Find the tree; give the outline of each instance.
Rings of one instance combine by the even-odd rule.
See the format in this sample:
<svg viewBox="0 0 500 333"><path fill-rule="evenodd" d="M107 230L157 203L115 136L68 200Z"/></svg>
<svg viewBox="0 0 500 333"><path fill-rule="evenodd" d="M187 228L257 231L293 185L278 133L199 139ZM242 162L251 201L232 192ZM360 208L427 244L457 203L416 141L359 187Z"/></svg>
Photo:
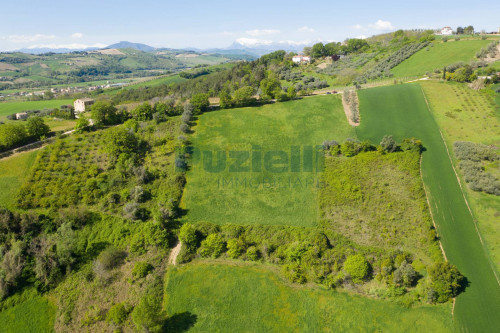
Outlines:
<svg viewBox="0 0 500 333"><path fill-rule="evenodd" d="M234 103L238 106L246 106L251 104L255 101L253 97L254 91L253 87L249 86L245 86L236 90L233 97Z"/></svg>
<svg viewBox="0 0 500 333"><path fill-rule="evenodd" d="M382 148L384 152L386 152L390 153L396 151L398 147L392 136L393 135L385 135L380 143L380 145Z"/></svg>
<svg viewBox="0 0 500 333"><path fill-rule="evenodd" d="M117 325L121 325L127 318L129 314L132 309L131 306L128 305L124 303L118 303L111 306L111 307L108 311L107 315L106 316L106 321L113 324Z"/></svg>
<svg viewBox="0 0 500 333"><path fill-rule="evenodd" d="M0 126L0 143L3 147L3 149L7 149L21 144L25 142L27 138L26 127L22 124L16 124L8 123Z"/></svg>
<svg viewBox="0 0 500 333"><path fill-rule="evenodd" d="M245 245L243 241L239 239L233 239L235 238L228 240L227 245L227 249L228 249L227 253L229 257L235 259L242 255L245 249Z"/></svg>
<svg viewBox="0 0 500 333"><path fill-rule="evenodd" d="M347 53L356 53L364 51L368 49L369 49L369 45L367 41L363 39L349 39L345 48L345 49Z"/></svg>
<svg viewBox="0 0 500 333"><path fill-rule="evenodd" d="M133 109L131 113L134 118L139 121L144 121L151 120L153 117L153 109L149 103L147 102L146 102L142 104Z"/></svg>
<svg viewBox="0 0 500 333"><path fill-rule="evenodd" d="M277 98L276 93L279 92L281 93L281 85L279 80L276 75L277 74L271 73L269 73L267 78L262 80L260 84L260 88L261 88L263 94L271 98Z"/></svg>
<svg viewBox="0 0 500 333"><path fill-rule="evenodd" d="M459 292L464 286L466 280L462 274L458 271L457 267L447 262L438 262L433 265L429 270L429 275L431 279L431 288L435 291L436 295L436 301L440 303L448 301L452 297L457 296Z"/></svg>
<svg viewBox="0 0 500 333"><path fill-rule="evenodd" d="M198 244L198 236L197 236L195 227L191 224L187 223L181 226L179 233L179 239L182 243L187 248L189 252L194 252Z"/></svg>
<svg viewBox="0 0 500 333"><path fill-rule="evenodd" d="M324 43L319 42L319 43L314 44L311 50L311 56L314 58L320 58L324 56L325 56L325 48L323 44Z"/></svg>
<svg viewBox="0 0 500 333"><path fill-rule="evenodd" d="M118 127L111 129L105 133L103 142L104 144L104 149L111 157L116 159L120 154L124 154L129 156L135 152L139 146L139 140L133 132L123 127Z"/></svg>
<svg viewBox="0 0 500 333"><path fill-rule="evenodd" d="M464 28L462 27L457 27L456 32L457 35L462 34L464 34Z"/></svg>
<svg viewBox="0 0 500 333"><path fill-rule="evenodd" d="M88 119L83 117L84 116L80 116L76 122L75 128L75 132L78 133L82 133L87 130L90 125L90 123Z"/></svg>
<svg viewBox="0 0 500 333"><path fill-rule="evenodd" d="M203 257L210 257L216 258L220 256L226 249L226 245L223 238L220 234L216 233L208 235L206 239L202 242L200 247L199 252Z"/></svg>
<svg viewBox="0 0 500 333"><path fill-rule="evenodd" d="M114 124L116 121L116 112L117 110L111 102L107 101L98 101L92 105L91 110L91 117L95 125L105 125Z"/></svg>
<svg viewBox="0 0 500 333"><path fill-rule="evenodd" d="M324 48L324 52L326 56L332 56L340 53L341 51L340 47L340 43L333 42L325 44Z"/></svg>
<svg viewBox="0 0 500 333"><path fill-rule="evenodd" d="M360 283L368 277L369 272L370 268L369 264L366 260L362 254L357 254L347 257L344 263L344 269L351 277L352 281L356 283Z"/></svg>
<svg viewBox="0 0 500 333"><path fill-rule="evenodd" d="M296 90L294 86L290 86L287 90L287 95L288 99L294 99L297 95Z"/></svg>
<svg viewBox="0 0 500 333"><path fill-rule="evenodd" d="M464 34L469 35L473 35L474 33L474 27L470 25L466 27L465 27L463 31L464 31Z"/></svg>
<svg viewBox="0 0 500 333"><path fill-rule="evenodd" d="M27 135L32 138L36 140L37 140L48 134L50 131L50 126L46 125L43 119L39 117L31 117L27 119L26 127Z"/></svg>
<svg viewBox="0 0 500 333"><path fill-rule="evenodd" d="M195 94L191 97L190 102L190 103L193 107L194 114L200 114L206 111L207 111L208 108L210 104L209 101L209 95L204 93L199 93L201 94Z"/></svg>
<svg viewBox="0 0 500 333"><path fill-rule="evenodd" d="M143 332L161 332L163 324L165 320L165 316L162 311L162 297L163 293L161 288L152 288L152 290L147 290L145 294L141 298L138 305L134 309L132 312L132 319L137 329Z"/></svg>
<svg viewBox="0 0 500 333"><path fill-rule="evenodd" d="M233 104L231 95L227 89L224 89L220 92L219 97L220 102L219 103L221 108L231 108Z"/></svg>
<svg viewBox="0 0 500 333"><path fill-rule="evenodd" d="M417 276L417 274L412 265L405 260L404 260L398 268L394 271L393 276L393 282L398 285L403 285L401 286L409 287L413 285Z"/></svg>

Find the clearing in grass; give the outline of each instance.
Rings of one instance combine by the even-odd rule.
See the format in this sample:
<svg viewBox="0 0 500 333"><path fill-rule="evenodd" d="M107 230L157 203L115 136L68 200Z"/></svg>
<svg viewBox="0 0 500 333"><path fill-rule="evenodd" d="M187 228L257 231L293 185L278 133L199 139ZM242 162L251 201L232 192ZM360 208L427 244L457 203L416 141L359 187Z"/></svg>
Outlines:
<svg viewBox="0 0 500 333"><path fill-rule="evenodd" d="M291 332L383 331L388 332L417 331L447 332L452 331L451 304L435 306L421 306L410 308L388 301L371 299L310 286L297 287L288 285L267 266L238 264L234 262L228 264L195 262L184 266L170 268L167 273L165 298L167 313L171 318L185 318L172 328L182 328L193 332L226 331L230 328L235 332L243 331L254 332Z"/></svg>
<svg viewBox="0 0 500 333"><path fill-rule="evenodd" d="M247 224L274 224L304 226L314 226L318 221L317 188L318 174L316 170L315 152L326 139L335 139L340 141L354 136L354 132L347 122L339 96L323 96L315 98L307 98L297 101L265 105L260 107L236 109L207 113L200 116L191 142L197 151L204 151L203 160L193 157L193 166L187 174L187 182L181 206L187 210L186 220L193 222L205 221L220 224L228 223ZM227 155L227 163L218 170L214 167ZM240 157L244 158L240 166L233 164Z"/></svg>
<svg viewBox="0 0 500 333"><path fill-rule="evenodd" d="M480 331L493 331L500 326L500 303L500 288L496 279L493 268L482 244L453 169L446 147L437 125L429 110L421 88L418 84L401 85L361 90L359 95L362 124L355 129L359 138L379 142L385 134L392 134L397 141L407 137L416 137L421 139L426 150L422 157L422 175L429 198L433 217L437 225L439 235L448 259L464 274L470 283L464 292L457 297L454 312L457 325L461 330Z"/></svg>

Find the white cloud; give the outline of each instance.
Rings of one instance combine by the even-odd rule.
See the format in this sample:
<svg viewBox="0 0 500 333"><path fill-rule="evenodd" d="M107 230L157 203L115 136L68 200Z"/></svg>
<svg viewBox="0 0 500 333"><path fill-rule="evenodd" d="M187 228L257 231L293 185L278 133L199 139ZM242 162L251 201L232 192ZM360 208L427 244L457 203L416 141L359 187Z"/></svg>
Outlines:
<svg viewBox="0 0 500 333"><path fill-rule="evenodd" d="M57 37L55 35L35 34L33 35L10 35L3 39L5 39L9 41L9 42L16 43L20 43L33 42L38 40L49 39L53 39Z"/></svg>
<svg viewBox="0 0 500 333"><path fill-rule="evenodd" d="M54 43L50 44L39 44L33 45L28 47L28 49L42 48L57 49L65 48L70 49L84 49L92 47L99 48L103 48L107 46L107 45L101 43L97 43L92 45L81 44L79 43L61 44L57 44Z"/></svg>
<svg viewBox="0 0 500 333"><path fill-rule="evenodd" d="M78 33L74 33L70 36L73 37L71 38L78 39L83 37L83 35L84 34L80 33L76 32Z"/></svg>
<svg viewBox="0 0 500 333"><path fill-rule="evenodd" d="M272 44L272 41L270 40L265 40L250 38L240 38L236 39L236 42L245 46L251 46L264 45L268 45Z"/></svg>
<svg viewBox="0 0 500 333"><path fill-rule="evenodd" d="M372 29L383 31L395 30L395 27L388 21L384 21L379 19L379 20L376 21L375 24L369 24L368 27Z"/></svg>
<svg viewBox="0 0 500 333"><path fill-rule="evenodd" d="M246 31L247 34L251 36L255 36L270 35L279 34L280 32L280 30L272 29L256 29L254 30L250 30Z"/></svg>
<svg viewBox="0 0 500 333"><path fill-rule="evenodd" d="M300 28L296 31L301 32L307 32L312 33L316 31L314 29L307 26L304 26Z"/></svg>

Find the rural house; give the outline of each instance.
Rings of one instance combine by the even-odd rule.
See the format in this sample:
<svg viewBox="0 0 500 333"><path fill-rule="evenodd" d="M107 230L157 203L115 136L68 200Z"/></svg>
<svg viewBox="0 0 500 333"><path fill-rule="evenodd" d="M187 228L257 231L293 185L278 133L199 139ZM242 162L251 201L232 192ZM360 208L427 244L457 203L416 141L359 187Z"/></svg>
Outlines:
<svg viewBox="0 0 500 333"><path fill-rule="evenodd" d="M75 100L74 104L74 108L75 112L84 112L90 108L94 103L95 102L93 99L87 98L81 98L83 99L79 99Z"/></svg>
<svg viewBox="0 0 500 333"><path fill-rule="evenodd" d="M308 56L303 56L299 55L297 56L293 56L292 59L293 62L298 64L305 63L309 63L311 60L312 59Z"/></svg>
<svg viewBox="0 0 500 333"><path fill-rule="evenodd" d="M451 27L445 27L441 29L441 35L452 35L453 33L453 31Z"/></svg>

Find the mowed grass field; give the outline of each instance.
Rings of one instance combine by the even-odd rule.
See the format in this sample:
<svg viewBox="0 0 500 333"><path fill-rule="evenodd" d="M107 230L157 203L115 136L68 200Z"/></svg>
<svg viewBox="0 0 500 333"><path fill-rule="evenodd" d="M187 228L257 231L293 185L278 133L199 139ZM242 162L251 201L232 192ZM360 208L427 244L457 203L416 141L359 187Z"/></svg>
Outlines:
<svg viewBox="0 0 500 333"><path fill-rule="evenodd" d="M0 333L38 332L54 332L54 323L56 311L56 307L45 298L40 296L36 296L5 310L0 312Z"/></svg>
<svg viewBox="0 0 500 333"><path fill-rule="evenodd" d="M340 98L336 96L323 96L266 105L260 107L235 109L206 113L200 116L191 139L194 147L199 151L206 151L201 160L199 154L194 156L191 170L187 174L187 181L181 206L187 210L186 220L190 222L208 221L213 223L262 224L305 226L314 226L318 220L317 187L318 176L314 154L308 157L308 146L312 151L326 139L344 140L355 135L354 131L348 124L342 106ZM217 171L205 167L210 161L207 157L207 153L213 156L212 164L216 166L219 160L218 155L227 156L225 168ZM266 156L275 156L267 160L276 161L275 153L285 159L275 165L286 167L285 171L277 172L267 167ZM244 160L241 167L234 167L235 155L252 155L249 159ZM294 157L293 149L299 149L301 156L300 160ZM261 151L260 156L253 151ZM292 164L299 169L292 169Z"/></svg>
<svg viewBox="0 0 500 333"><path fill-rule="evenodd" d="M0 120L5 121L7 115L8 115L29 110L40 110L46 108L60 108L60 106L69 104L73 104L73 100L48 100L44 101L38 101L6 102L0 102Z"/></svg>
<svg viewBox="0 0 500 333"><path fill-rule="evenodd" d="M395 77L400 77L422 75L428 72L432 72L436 69L442 70L443 67L460 61L467 62L471 61L475 59L475 53L493 41L489 40L461 40L459 41L449 41L445 43L442 42L434 43L430 46L419 51L409 58L391 70Z"/></svg>
<svg viewBox="0 0 500 333"><path fill-rule="evenodd" d="M29 171L36 158L38 151L31 151L27 152L22 152L7 158L0 159L0 206L8 207L12 207L18 190L23 183L25 178L29 175Z"/></svg>
<svg viewBox="0 0 500 333"><path fill-rule="evenodd" d="M288 285L266 266L196 262L179 267L170 267L166 277L166 307L168 315L172 317L189 318L189 322L179 323L179 327L191 332L447 332L452 331L451 305L425 306L407 308L390 301L376 300L309 286Z"/></svg>
<svg viewBox="0 0 500 333"><path fill-rule="evenodd" d="M456 141L465 141L500 146L500 117L499 106L495 105L494 97L483 92L470 89L465 85L453 83L429 82L421 83L429 102L434 116L441 129L449 147ZM497 274L500 273L500 224L498 223L500 211L500 197L470 190L467 184L462 181L462 187L466 190L467 196L490 255L497 269ZM454 161L456 166L458 161Z"/></svg>
<svg viewBox="0 0 500 333"><path fill-rule="evenodd" d="M493 268L479 237L472 217L468 209L438 127L428 108L419 84L408 84L362 90L359 92L360 108L362 123L356 130L359 138L379 142L384 135L392 134L397 141L407 137L421 138L426 149L422 158L422 172L425 185L429 196L431 209L436 223L439 235L448 259L468 278L469 285L465 291L457 297L454 312L457 327L461 330L476 332L492 332L500 328L500 287L495 277Z"/></svg>

